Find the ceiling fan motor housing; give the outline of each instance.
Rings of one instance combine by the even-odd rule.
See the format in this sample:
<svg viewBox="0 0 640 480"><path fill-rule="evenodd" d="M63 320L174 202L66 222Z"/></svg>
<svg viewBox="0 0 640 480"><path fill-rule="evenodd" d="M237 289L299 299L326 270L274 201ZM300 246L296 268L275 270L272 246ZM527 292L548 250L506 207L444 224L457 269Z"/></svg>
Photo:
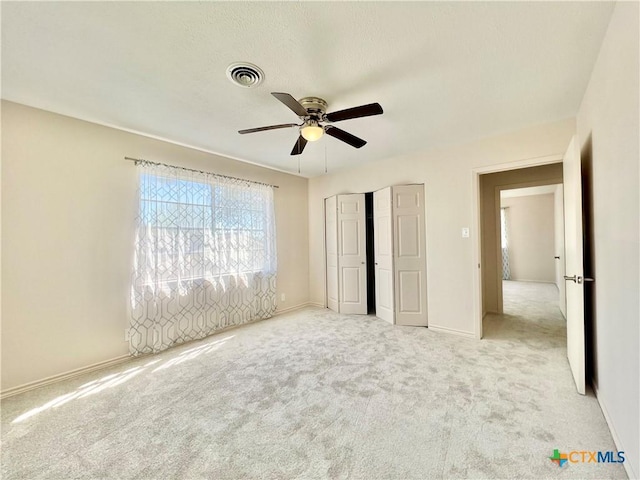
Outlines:
<svg viewBox="0 0 640 480"><path fill-rule="evenodd" d="M317 97L304 97L299 100L299 103L306 109L310 116L310 117L314 117L318 120L322 120L322 118L326 112L328 104L325 100Z"/></svg>

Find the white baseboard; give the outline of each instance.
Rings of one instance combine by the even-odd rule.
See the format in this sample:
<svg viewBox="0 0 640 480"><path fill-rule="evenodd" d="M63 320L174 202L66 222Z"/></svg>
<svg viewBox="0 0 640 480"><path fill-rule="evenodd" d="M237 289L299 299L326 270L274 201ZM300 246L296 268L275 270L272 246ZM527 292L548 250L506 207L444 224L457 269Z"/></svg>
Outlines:
<svg viewBox="0 0 640 480"><path fill-rule="evenodd" d="M457 335L461 336L466 338L477 339L477 336L473 333L456 329L453 329L448 327L438 326L430 324L428 327L431 330L438 332Z"/></svg>
<svg viewBox="0 0 640 480"><path fill-rule="evenodd" d="M618 451L627 451L623 446L620 440L614 427L607 409L601 399L597 384L593 380L592 385L594 392L604 416L607 424L611 433L615 446ZM633 467L629 461L625 461L623 465L629 479L638 479L639 477L637 473L633 471Z"/></svg>
<svg viewBox="0 0 640 480"><path fill-rule="evenodd" d="M307 307L319 307L323 308L323 306L322 305L310 302L306 302L306 303L299 304L295 306L289 307L285 309L278 310L274 313L274 317L275 316L282 314L289 313L295 311L300 310Z"/></svg>
<svg viewBox="0 0 640 480"><path fill-rule="evenodd" d="M512 279L514 278L507 280L504 281L526 282L524 283L535 283L552 284L557 286L555 282L555 280L551 281L545 280L540 280L520 279Z"/></svg>
<svg viewBox="0 0 640 480"><path fill-rule="evenodd" d="M124 355L112 359L100 362L66 372L55 375L14 387L8 389L0 393L0 399L2 399L42 387L48 385L79 376L90 372L107 368L127 361L133 358L129 355Z"/></svg>
<svg viewBox="0 0 640 480"><path fill-rule="evenodd" d="M103 369L123 363L131 359L136 358L129 355L124 355L115 358L55 375L14 387L8 389L4 391L0 392L0 399L2 399L32 390L58 382L69 379L94 371ZM274 312L273 317L305 308L311 306L317 307L322 305L308 302ZM215 331L211 335L223 333L231 329L240 327L254 322L249 323Z"/></svg>

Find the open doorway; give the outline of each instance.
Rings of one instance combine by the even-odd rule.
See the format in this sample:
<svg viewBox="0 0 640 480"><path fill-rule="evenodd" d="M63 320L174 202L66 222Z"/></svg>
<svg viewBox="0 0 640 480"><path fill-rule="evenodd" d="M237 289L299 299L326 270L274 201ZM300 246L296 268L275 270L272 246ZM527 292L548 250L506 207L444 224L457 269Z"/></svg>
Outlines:
<svg viewBox="0 0 640 480"><path fill-rule="evenodd" d="M482 336L496 335L499 330L505 330L499 335L516 336L527 328L526 312L521 302L520 309L526 315L510 315L518 309L518 303L508 303L509 313L505 316L505 282L516 280L541 280L548 281L546 292L533 292L531 282L518 295L511 287L525 286L523 284L507 283L509 302L515 299L522 302L522 295L536 298L542 303L528 311L553 310L561 327L564 331L563 317L560 313L557 286L558 279L554 262L564 263L564 254L555 241L553 233L555 229L554 209L556 204L555 193L562 182L562 162L478 175L479 224L480 234L480 303L482 311L480 330ZM516 232L517 236L510 240L536 250L549 257L540 262L540 257L531 262L531 252L521 248L513 253L507 266L512 272L503 272L503 257L508 251L503 250L502 219L509 221L509 208L501 209L504 196L505 207L524 203L513 196L509 199L509 195L501 192L518 190L527 197L535 197L530 193L540 193L553 189L554 193L545 200L547 218L543 219L551 233L545 241L546 249L531 243L540 241L532 237L532 228ZM531 227L532 219L516 215L514 219ZM527 212L531 206L524 204L518 212ZM545 304L541 299L548 299L551 293L554 298ZM521 190L535 187L538 190ZM539 225L532 227L540 229Z"/></svg>
<svg viewBox="0 0 640 480"><path fill-rule="evenodd" d="M477 273L474 277L475 292L474 309L476 316L476 334L478 338L488 336L486 319L504 322L511 320L504 313L502 275L502 263L496 262L501 254L500 234L500 193L505 187L520 188L558 183L562 182L564 229L564 250L559 252L560 262L565 268L566 317L560 313L560 304L550 311L548 317L555 317L554 329L542 328L537 329L537 338L533 340L531 328L510 328L509 340L538 343L537 348L549 355L560 352L564 360L568 358L577 392L584 395L586 390L585 366L589 363L590 331L590 308L589 295L593 288L585 288L585 282L594 282L593 271L588 258L592 249L593 233L590 229L590 192L588 152L579 152L574 134L564 154L524 160L507 164L472 169L475 203L473 223L479 233L475 245L474 259L477 263ZM550 181L548 175L554 172L544 169L556 167L557 181ZM556 349L559 334L563 336L566 342L562 348ZM517 177L527 170L531 171L531 176ZM524 183L517 185L518 180Z"/></svg>
<svg viewBox="0 0 640 480"><path fill-rule="evenodd" d="M542 351L561 351L567 340L566 325L560 306L560 288L564 287L563 269L564 261L564 235L555 235L563 232L562 187L562 163L494 173L480 176L481 211L480 212L483 262L483 312L482 327L485 338L497 338L534 345Z"/></svg>
<svg viewBox="0 0 640 480"><path fill-rule="evenodd" d="M501 254L499 258L502 275L502 290L503 314L508 315L520 315L531 309L540 307L540 302L556 305L564 318L566 314L563 252L564 248L564 222L562 188L562 184L554 184L520 188L505 188L500 190L500 244Z"/></svg>
<svg viewBox="0 0 640 480"><path fill-rule="evenodd" d="M522 168L479 175L479 218L480 240L481 289L482 293L481 298L482 317L488 314L503 314L503 285L501 231L500 216L501 194L502 190L508 190L562 184L562 163L551 163L551 164L532 167ZM562 256L559 252L551 256Z"/></svg>

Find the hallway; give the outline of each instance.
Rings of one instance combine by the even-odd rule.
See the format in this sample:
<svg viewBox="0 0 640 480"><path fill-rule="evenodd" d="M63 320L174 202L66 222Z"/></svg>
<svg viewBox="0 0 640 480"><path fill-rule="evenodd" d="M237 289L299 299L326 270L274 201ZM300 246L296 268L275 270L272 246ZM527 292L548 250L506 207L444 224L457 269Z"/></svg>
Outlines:
<svg viewBox="0 0 640 480"><path fill-rule="evenodd" d="M491 339L505 339L524 342L531 346L536 346L540 349L548 349L559 350L557 353L562 355L566 362L566 322L558 307L558 290L554 284L546 283L511 281L503 281L503 315L488 314L484 320L484 338Z"/></svg>

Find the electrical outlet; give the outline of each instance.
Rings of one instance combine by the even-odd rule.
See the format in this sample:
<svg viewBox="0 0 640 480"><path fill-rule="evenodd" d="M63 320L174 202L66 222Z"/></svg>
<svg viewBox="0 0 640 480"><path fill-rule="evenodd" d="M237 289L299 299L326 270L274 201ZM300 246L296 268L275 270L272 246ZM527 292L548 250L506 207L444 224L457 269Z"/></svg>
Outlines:
<svg viewBox="0 0 640 480"><path fill-rule="evenodd" d="M469 238L470 234L469 228L467 227L463 227L462 230L462 237L465 238Z"/></svg>
<svg viewBox="0 0 640 480"><path fill-rule="evenodd" d="M284 292L283 294L282 292L280 299L281 297L281 301L284 302L286 297L285 296Z"/></svg>

